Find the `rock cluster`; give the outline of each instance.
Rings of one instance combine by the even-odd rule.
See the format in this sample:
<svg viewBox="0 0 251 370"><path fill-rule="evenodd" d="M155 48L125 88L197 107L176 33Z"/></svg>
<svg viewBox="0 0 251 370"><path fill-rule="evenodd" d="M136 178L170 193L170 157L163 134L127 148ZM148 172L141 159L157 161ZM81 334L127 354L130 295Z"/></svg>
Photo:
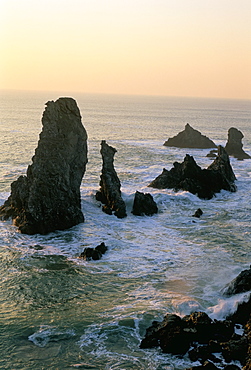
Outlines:
<svg viewBox="0 0 251 370"><path fill-rule="evenodd" d="M237 294L241 292L249 292L249 299L239 304L237 310L234 314L228 316L226 320L221 321L213 320L204 312L195 312L182 318L174 314L167 314L162 322L154 321L150 327L146 330L146 334L139 347L144 348L160 347L163 352L178 355L184 355L187 353L191 361L200 361L202 365L190 368L194 370L205 369L218 369L217 364L222 368L223 363L215 354L220 352L226 363L233 361L239 361L245 370L251 369L251 307L250 286L251 268L240 273L228 286L225 292L226 296ZM244 334L242 335L235 333L235 326L244 325ZM236 365L226 365L223 369L241 369Z"/></svg>
<svg viewBox="0 0 251 370"><path fill-rule="evenodd" d="M102 210L108 214L115 214L119 218L123 218L127 216L126 211L126 206L124 201L121 195L121 184L114 167L114 156L116 152L116 149L108 145L105 140L102 140L101 145L101 153L103 162L102 169L100 184L100 190L96 194L96 199L103 204Z"/></svg>
<svg viewBox="0 0 251 370"><path fill-rule="evenodd" d="M234 157L240 160L246 159L250 159L251 157L251 156L246 153L243 149L243 147L242 140L244 136L241 131L233 127L228 130L228 140L225 149L228 154L229 155Z"/></svg>
<svg viewBox="0 0 251 370"><path fill-rule="evenodd" d="M215 143L210 139L207 137L203 135L198 131L194 129L187 123L184 130L179 133L175 136L171 138L168 139L164 144L164 146L174 147L185 148L197 148L201 149L214 148L216 147Z"/></svg>
<svg viewBox="0 0 251 370"><path fill-rule="evenodd" d="M13 223L18 227L21 233L32 234L38 233L45 234L55 230L61 230L69 228L84 221L84 217L81 209L80 190L80 186L85 170L87 162L87 133L81 122L81 117L79 109L74 99L70 98L60 98L56 101L49 101L43 114L42 121L43 127L35 154L32 160L32 164L28 167L26 176L20 176L16 181L11 184L11 194L4 204L0 209L0 218L5 220L9 218L13 218Z"/></svg>
<svg viewBox="0 0 251 370"><path fill-rule="evenodd" d="M137 216L141 216L145 215L147 216L151 216L154 214L158 213L158 207L151 194L147 193L144 193L136 191L133 206L132 213Z"/></svg>
<svg viewBox="0 0 251 370"><path fill-rule="evenodd" d="M147 186L160 189L170 188L176 191L181 190L188 191L203 199L211 199L214 195L222 190L226 190L232 192L236 191L235 181L236 179L230 163L228 155L222 146L218 146L218 155L212 164L206 169L202 169L198 166L193 157L187 154L182 163L175 162L173 165L174 167L170 170L163 169L163 172Z"/></svg>

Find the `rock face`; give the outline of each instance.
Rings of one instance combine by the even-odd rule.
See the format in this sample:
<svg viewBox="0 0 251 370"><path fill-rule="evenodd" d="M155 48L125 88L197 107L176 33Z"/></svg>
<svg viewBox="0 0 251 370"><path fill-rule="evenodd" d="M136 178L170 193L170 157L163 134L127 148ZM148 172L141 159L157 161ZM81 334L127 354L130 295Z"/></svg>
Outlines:
<svg viewBox="0 0 251 370"><path fill-rule="evenodd" d="M170 171L163 169L163 173L150 183L149 186L154 188L163 189L168 188L176 190L174 191L183 190L188 191L199 196L199 198L206 199L211 199L214 195L222 190L225 190L233 192L237 190L234 182L236 179L230 163L228 155L222 146L218 146L218 156L210 166L206 169L201 169L201 167L197 165L193 157L187 154L182 163L174 162L173 167Z"/></svg>
<svg viewBox="0 0 251 370"><path fill-rule="evenodd" d="M147 193L144 193L136 191L133 206L132 213L137 216L141 216L145 215L150 216L154 214L158 213L158 207L151 194Z"/></svg>
<svg viewBox="0 0 251 370"><path fill-rule="evenodd" d="M20 176L16 181L11 184L11 194L0 210L0 219L5 220L12 217L14 223L22 233L31 234L45 234L55 230L64 230L85 221L81 210L80 191L80 186L85 170L87 162L87 133L81 122L81 117L79 109L74 99L70 98L60 98L56 101L49 101L43 114L42 121L43 127L35 154L32 159L32 164L28 166L27 172L26 176Z"/></svg>
<svg viewBox="0 0 251 370"><path fill-rule="evenodd" d="M108 145L104 139L101 143L101 152L103 163L100 184L100 190L96 194L96 199L104 204L102 208L103 211L108 214L115 214L119 218L123 218L127 216L126 211L126 207L124 202L121 196L121 184L116 172L114 168L114 156L116 152L116 149Z"/></svg>
<svg viewBox="0 0 251 370"><path fill-rule="evenodd" d="M172 138L169 138L164 144L164 146L174 147L185 148L197 148L201 149L214 148L216 147L215 143L210 139L207 137L203 135L198 131L194 129L187 123L185 127L185 130L182 131L177 135Z"/></svg>
<svg viewBox="0 0 251 370"><path fill-rule="evenodd" d="M250 159L251 157L251 156L246 153L243 149L243 147L242 140L244 136L241 131L233 127L228 130L228 140L225 149L228 154L229 155L234 157L240 160L246 159Z"/></svg>

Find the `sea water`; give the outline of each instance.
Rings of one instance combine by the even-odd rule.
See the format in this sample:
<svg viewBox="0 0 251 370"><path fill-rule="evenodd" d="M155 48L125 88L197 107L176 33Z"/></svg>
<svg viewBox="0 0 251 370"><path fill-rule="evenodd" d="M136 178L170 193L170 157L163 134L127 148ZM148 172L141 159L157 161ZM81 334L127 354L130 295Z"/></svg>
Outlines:
<svg viewBox="0 0 251 370"><path fill-rule="evenodd" d="M164 141L182 131L187 123L209 137L218 145L226 145L228 128L235 127L244 133L244 150L251 155L251 101L157 97L68 94L77 100L88 136L88 163L81 187L82 208L86 221L68 230L33 236L20 234L10 221L0 222L0 308L0 369L37 369L134 369L165 370L184 369L193 365L188 359L161 353L159 349L139 349L140 341L153 320L162 320L166 313L188 314L196 310L204 310L213 318L222 319L236 308L237 301L247 299L247 293L226 300L222 293L225 286L242 270L249 267L251 259L251 160L239 161L231 157L231 164L237 179L237 193L223 191L210 200L203 200L185 191L157 190L147 186L164 168L170 169L175 161L181 162L186 154L191 154L201 167L206 168L212 161L206 156L209 150L171 148L163 146ZM61 95L57 93L20 92L2 91L0 118L0 206L10 194L10 186L20 175L24 175L34 153L41 130L41 117L47 100L55 100ZM102 163L100 152L101 139L116 148L115 167L122 185L122 195L127 207L127 218L121 219L103 213L94 193L98 190ZM158 215L139 217L131 214L135 191L151 193L159 208ZM100 261L84 261L78 257L85 247L94 247L104 241L109 249ZM204 213L199 220L191 216L200 207Z"/></svg>

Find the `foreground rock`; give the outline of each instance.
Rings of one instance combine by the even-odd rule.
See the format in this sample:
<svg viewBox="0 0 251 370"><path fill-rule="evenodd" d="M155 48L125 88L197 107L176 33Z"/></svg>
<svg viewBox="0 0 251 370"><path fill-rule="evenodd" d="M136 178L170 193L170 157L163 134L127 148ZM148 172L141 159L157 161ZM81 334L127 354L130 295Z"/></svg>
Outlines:
<svg viewBox="0 0 251 370"><path fill-rule="evenodd" d="M103 163L100 184L100 190L96 194L96 199L104 204L102 208L103 211L108 214L115 214L119 218L123 218L127 216L126 211L126 207L121 195L121 184L116 172L114 168L114 156L116 152L116 149L108 145L104 139L101 143L101 152Z"/></svg>
<svg viewBox="0 0 251 370"><path fill-rule="evenodd" d="M136 191L133 206L132 213L137 216L142 216L144 215L151 216L154 214L158 213L158 207L151 194L147 193L144 193Z"/></svg>
<svg viewBox="0 0 251 370"><path fill-rule="evenodd" d="M168 188L177 191L182 190L191 192L192 194L196 194L199 198L206 199L211 199L214 195L222 190L226 190L232 192L236 191L236 187L234 183L236 179L230 163L228 155L222 146L218 146L218 155L212 164L206 169L201 169L201 167L197 165L193 157L187 154L182 163L174 162L173 167L170 171L163 169L163 173L150 183L149 186L154 188L163 189Z"/></svg>
<svg viewBox="0 0 251 370"><path fill-rule="evenodd" d="M185 130L182 131L177 135L172 138L169 138L164 144L164 146L174 147L185 148L197 148L201 149L214 148L216 147L215 143L210 139L207 137L203 135L198 131L194 129L187 123L185 127Z"/></svg>
<svg viewBox="0 0 251 370"><path fill-rule="evenodd" d="M222 369L223 363L216 354L220 353L225 362L229 364L223 368L227 370L240 369L237 365L230 364L233 361L237 361L242 365L242 369L247 370L251 369L251 308L250 287L250 269L241 272L228 286L225 295L229 296L243 292L247 292L247 299L238 305L236 312L223 321L212 320L205 312L195 312L182 318L173 314L167 314L162 322L154 321L150 327L146 330L146 334L139 347L144 348L160 347L163 352L178 355L183 355L188 354L191 361L199 361L202 365L190 368L193 369ZM235 326L242 324L245 332L241 335L235 333Z"/></svg>
<svg viewBox="0 0 251 370"><path fill-rule="evenodd" d="M250 159L251 157L251 156L246 153L243 149L243 147L242 140L244 136L241 131L233 127L228 130L228 140L225 149L228 154L229 155L234 157L240 160L246 159Z"/></svg>
<svg viewBox="0 0 251 370"><path fill-rule="evenodd" d="M46 108L43 114L42 121L43 127L35 154L32 160L32 164L28 167L26 176L20 176L16 181L11 184L11 194L0 210L0 219L5 220L12 217L14 223L22 233L31 234L45 234L55 230L64 230L85 221L81 210L80 191L80 186L85 170L87 162L87 136L86 131L81 122L81 117L79 109L74 99L70 98L59 98L56 102L50 101L46 104Z"/></svg>
<svg viewBox="0 0 251 370"><path fill-rule="evenodd" d="M106 252L108 248L106 246L104 242L101 243L101 244L94 248L89 247L85 248L83 252L81 253L79 257L83 259L88 261L92 259L95 260L99 260L102 256Z"/></svg>

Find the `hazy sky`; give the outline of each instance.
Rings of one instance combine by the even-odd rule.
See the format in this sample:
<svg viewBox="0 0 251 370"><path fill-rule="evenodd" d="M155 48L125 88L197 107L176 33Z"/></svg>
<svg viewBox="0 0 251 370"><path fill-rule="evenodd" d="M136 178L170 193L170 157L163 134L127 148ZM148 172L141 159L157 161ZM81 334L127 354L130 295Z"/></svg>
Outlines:
<svg viewBox="0 0 251 370"><path fill-rule="evenodd" d="M251 0L0 0L0 80L1 88L63 91L74 91L106 93L160 95L241 98L251 99Z"/></svg>

